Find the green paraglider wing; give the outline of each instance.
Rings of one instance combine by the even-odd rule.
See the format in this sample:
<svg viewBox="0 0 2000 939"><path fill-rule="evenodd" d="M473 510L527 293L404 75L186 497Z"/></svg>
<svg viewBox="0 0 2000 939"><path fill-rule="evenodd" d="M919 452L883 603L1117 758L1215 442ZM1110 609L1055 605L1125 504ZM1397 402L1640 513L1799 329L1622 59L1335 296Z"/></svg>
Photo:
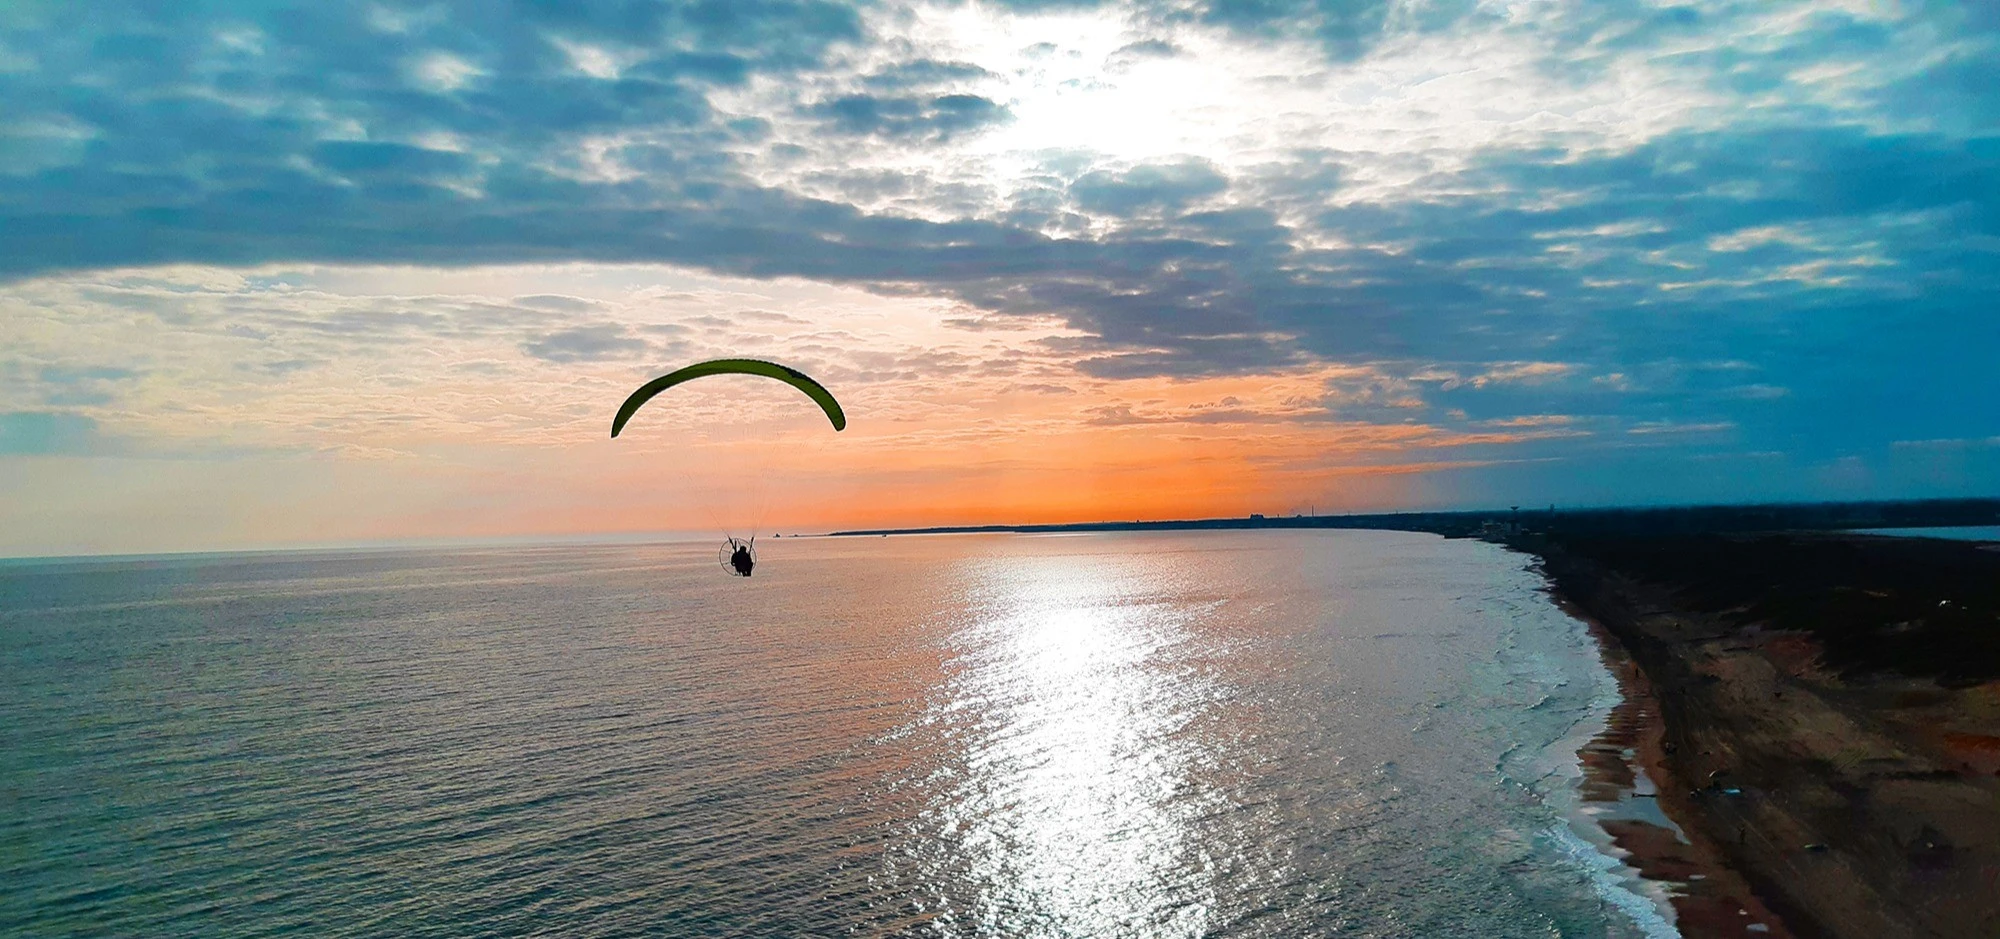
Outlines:
<svg viewBox="0 0 2000 939"><path fill-rule="evenodd" d="M826 414L836 431L844 429L846 420L841 406L829 391L817 381L794 369L767 361L748 359L718 359L688 366L647 382L631 394L619 408L612 425L611 436L615 438L635 412L654 396L681 383L705 376L725 374L744 374L772 378L790 385L809 396Z"/></svg>

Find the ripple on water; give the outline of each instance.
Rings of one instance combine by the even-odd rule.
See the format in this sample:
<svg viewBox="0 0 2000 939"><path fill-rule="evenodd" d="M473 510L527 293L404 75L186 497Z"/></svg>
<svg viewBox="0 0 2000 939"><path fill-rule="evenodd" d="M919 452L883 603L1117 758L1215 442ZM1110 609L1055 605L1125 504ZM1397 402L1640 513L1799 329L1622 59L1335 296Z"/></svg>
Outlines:
<svg viewBox="0 0 2000 939"><path fill-rule="evenodd" d="M0 789L8 793L0 932L9 935L688 935L1182 936L1637 935L1657 931L1586 844L1565 834L1561 744L1606 708L1602 666L1520 558L1488 545L1377 531L785 540L772 544L754 581L715 576L709 547L676 545L208 557L5 565L0 574Z"/></svg>

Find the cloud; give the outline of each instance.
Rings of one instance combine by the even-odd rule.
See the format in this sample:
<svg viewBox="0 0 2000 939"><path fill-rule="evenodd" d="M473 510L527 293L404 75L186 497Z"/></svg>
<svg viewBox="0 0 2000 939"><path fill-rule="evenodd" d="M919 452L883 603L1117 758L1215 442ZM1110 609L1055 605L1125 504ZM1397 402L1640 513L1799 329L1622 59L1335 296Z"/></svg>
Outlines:
<svg viewBox="0 0 2000 939"><path fill-rule="evenodd" d="M1735 424L1728 422L1696 423L1679 423L1663 421L1640 422L1627 429L1627 434L1638 435L1679 434L1699 434L1716 433L1735 429Z"/></svg>
<svg viewBox="0 0 2000 939"><path fill-rule="evenodd" d="M812 111L828 120L832 128L845 134L942 142L1004 122L1010 117L1005 107L983 97L967 94L948 94L932 96L881 96L866 94L849 94L816 106Z"/></svg>
<svg viewBox="0 0 2000 939"><path fill-rule="evenodd" d="M1333 363L1354 368L1323 405L1350 419L1475 423L1557 413L1600 427L1733 425L1745 444L1825 461L1895 439L1989 437L2000 288L2000 79L2000 21L1981 4L1893 6L1793 2L1525 4L1219 0L1189 4L1023 3L973 5L700 2L535 4L503 19L474 4L269 10L111 3L7 19L0 82L0 264L11 323L53 324L63 311L29 285L86 271L175 265L664 266L765 283L804 281L926 301L997 338L1019 322L1040 341L1028 353L1061 366L1033 382L1205 380ZM384 291L366 300L251 290L186 305L160 299L173 288L116 282L91 301L157 311L146 355L181 363L173 379L207 387L165 317L228 323L214 360L258 382L350 363L358 348L477 347L476 362L616 363L659 351L647 339L786 343L796 322L730 320L750 299L664 322L530 284L472 301ZM119 376L62 372L107 366L72 348L17 355L0 379L31 408L100 408L154 378L143 364ZM884 374L936 374L899 345ZM809 352L839 363L832 339ZM1742 361L1728 374L1695 363Z"/></svg>
<svg viewBox="0 0 2000 939"><path fill-rule="evenodd" d="M443 459L436 448L544 447L600 437L602 413L645 377L703 358L750 355L788 362L839 386L873 421L908 422L969 413L968 399L1001 394L1011 383L1053 384L1076 377L1060 358L936 323L931 302L803 283L777 285L662 268L567 266L448 271L404 267L180 268L58 276L19 282L0 292L0 395L26 411L58 411L88 418L155 453L411 453L421 460ZM767 409L729 414L723 398L697 388L685 404L705 419L725 419L729 434L768 431L794 414L780 399ZM1002 334L1010 340L1034 338L1056 328L1047 323ZM522 283L540 284L556 302L519 291Z"/></svg>
<svg viewBox="0 0 2000 939"><path fill-rule="evenodd" d="M1449 391L1461 388L1483 389L1491 385L1513 384L1542 385L1565 377L1576 371L1575 366L1567 363L1551 362L1501 362L1487 364L1468 375L1462 374L1457 370L1435 366L1426 367L1409 376L1413 381L1437 383L1441 390Z"/></svg>
<svg viewBox="0 0 2000 939"><path fill-rule="evenodd" d="M138 370L122 367L95 365L45 365L35 369L34 382L41 390L40 403L55 406L83 406L104 404L114 399L121 387L140 377Z"/></svg>
<svg viewBox="0 0 2000 939"><path fill-rule="evenodd" d="M598 324L555 331L523 343L523 350L533 357L554 363L566 363L634 357L650 348L647 342L629 335L625 327L615 324Z"/></svg>
<svg viewBox="0 0 2000 939"><path fill-rule="evenodd" d="M975 81L992 77L994 73L973 63L923 58L888 65L864 77L862 82L870 88L895 91L916 88L931 88Z"/></svg>
<svg viewBox="0 0 2000 939"><path fill-rule="evenodd" d="M1347 59L1359 56L1382 35L1389 21L1392 4L1387 0L1210 0L1199 8L1201 20L1260 37L1273 37L1304 32L1314 36L1337 58ZM1454 11L1471 5L1463 3L1441 3L1433 5L1433 9Z"/></svg>
<svg viewBox="0 0 2000 939"><path fill-rule="evenodd" d="M2000 436L1981 439L1952 438L1948 439L1906 440L1893 441L1892 446L1897 449L1928 450L1959 450L1989 448L2000 448Z"/></svg>
<svg viewBox="0 0 2000 939"><path fill-rule="evenodd" d="M1220 194L1227 189L1228 180L1212 166L1205 163L1139 166L1123 172L1100 171L1087 174L1070 185L1070 193L1084 210L1126 217L1143 211L1180 210L1197 201Z"/></svg>
<svg viewBox="0 0 2000 939"><path fill-rule="evenodd" d="M594 310L598 305L594 302L586 299L553 295L530 295L513 297L513 302L521 306L561 313L584 313Z"/></svg>
<svg viewBox="0 0 2000 939"><path fill-rule="evenodd" d="M1175 413L1145 414L1137 413L1130 405L1113 405L1086 409L1093 416L1085 422L1095 426L1126 426L1148 424L1276 424L1297 422L1298 416L1238 408L1203 410Z"/></svg>

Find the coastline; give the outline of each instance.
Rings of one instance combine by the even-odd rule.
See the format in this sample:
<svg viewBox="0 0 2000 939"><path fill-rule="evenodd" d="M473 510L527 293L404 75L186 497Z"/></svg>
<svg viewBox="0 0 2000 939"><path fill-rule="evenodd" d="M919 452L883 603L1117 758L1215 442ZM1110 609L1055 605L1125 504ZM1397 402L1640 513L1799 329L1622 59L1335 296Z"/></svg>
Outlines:
<svg viewBox="0 0 2000 939"><path fill-rule="evenodd" d="M2000 744L2000 629L2000 551L1971 543L1914 545L1898 539L1823 534L1557 540L1527 536L1513 546L1537 557L1552 598L1589 628L1622 696L1602 731L1579 751L1584 803L1624 864L1665 889L1684 936L2000 936Z"/></svg>
<svg viewBox="0 0 2000 939"><path fill-rule="evenodd" d="M1789 939L1795 935L1756 895L1701 832L1686 827L1687 813L1670 795L1685 788L1666 763L1665 726L1651 682L1615 637L1599 622L1550 585L1555 604L1585 625L1617 686L1619 699L1600 730L1575 755L1583 770L1579 785L1583 812L1608 840L1608 853L1630 869L1632 875L1659 888L1672 912L1675 929L1687 939L1757 935Z"/></svg>

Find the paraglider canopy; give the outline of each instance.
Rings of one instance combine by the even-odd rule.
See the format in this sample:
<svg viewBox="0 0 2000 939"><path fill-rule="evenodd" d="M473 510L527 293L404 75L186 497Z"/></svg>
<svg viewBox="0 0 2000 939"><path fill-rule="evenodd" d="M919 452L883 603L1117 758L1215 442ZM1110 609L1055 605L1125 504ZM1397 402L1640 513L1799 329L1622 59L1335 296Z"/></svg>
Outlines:
<svg viewBox="0 0 2000 939"><path fill-rule="evenodd" d="M712 375L742 374L773 379L797 388L821 408L836 431L844 430L846 419L840 404L822 384L801 372L773 362L751 359L718 359L687 366L645 383L629 395L619 408L612 424L611 436L615 438L639 409L660 393L690 380ZM734 576L751 577L756 562L754 544L757 525L753 520L748 526L750 537L746 540L735 535L744 528L717 519L714 500L698 500L727 538L717 556L724 570ZM731 489L744 488L755 489L754 472L739 473L732 480ZM752 478L748 487L739 487L733 484L744 477Z"/></svg>
<svg viewBox="0 0 2000 939"><path fill-rule="evenodd" d="M822 384L801 372L780 364L754 359L719 359L699 363L676 370L646 383L632 393L620 407L614 419L610 435L615 438L637 410L653 397L670 388L693 379L712 375L739 374L767 377L789 384L807 395L824 411L836 431L844 430L846 419L840 404Z"/></svg>

